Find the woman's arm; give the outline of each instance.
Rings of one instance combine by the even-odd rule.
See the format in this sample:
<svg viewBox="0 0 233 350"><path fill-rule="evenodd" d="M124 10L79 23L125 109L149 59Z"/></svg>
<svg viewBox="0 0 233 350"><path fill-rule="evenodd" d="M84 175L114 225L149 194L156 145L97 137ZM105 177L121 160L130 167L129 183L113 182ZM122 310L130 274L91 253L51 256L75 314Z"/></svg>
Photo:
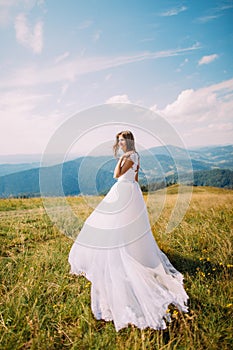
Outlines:
<svg viewBox="0 0 233 350"><path fill-rule="evenodd" d="M115 168L113 178L118 178L120 175L120 168L122 159L122 155L119 159L117 164Z"/></svg>
<svg viewBox="0 0 233 350"><path fill-rule="evenodd" d="M113 177L116 178L120 177L122 175L130 168L131 168L134 163L133 162L131 159L128 159L129 155L130 154L126 154L121 156L115 168ZM121 163L124 158L126 158L122 166Z"/></svg>
<svg viewBox="0 0 233 350"><path fill-rule="evenodd" d="M137 168L135 177L135 181L139 182L138 181L138 175L139 169L139 165L137 165Z"/></svg>

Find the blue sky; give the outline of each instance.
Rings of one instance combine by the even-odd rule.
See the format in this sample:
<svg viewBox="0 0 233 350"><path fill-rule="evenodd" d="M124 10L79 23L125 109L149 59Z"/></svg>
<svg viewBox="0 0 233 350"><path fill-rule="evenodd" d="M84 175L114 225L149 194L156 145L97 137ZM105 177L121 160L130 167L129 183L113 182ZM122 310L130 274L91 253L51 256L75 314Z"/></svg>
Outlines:
<svg viewBox="0 0 233 350"><path fill-rule="evenodd" d="M233 38L233 2L221 0L193 1L135 1L129 0L119 1L39 0L0 0L0 39L2 48L0 58L1 77L0 84L0 123L1 129L0 154L41 153L57 128L70 116L82 110L98 105L114 102L122 102L136 104L155 111L168 121L182 137L187 147L232 143L233 129L232 111L233 103L233 62L232 58Z"/></svg>

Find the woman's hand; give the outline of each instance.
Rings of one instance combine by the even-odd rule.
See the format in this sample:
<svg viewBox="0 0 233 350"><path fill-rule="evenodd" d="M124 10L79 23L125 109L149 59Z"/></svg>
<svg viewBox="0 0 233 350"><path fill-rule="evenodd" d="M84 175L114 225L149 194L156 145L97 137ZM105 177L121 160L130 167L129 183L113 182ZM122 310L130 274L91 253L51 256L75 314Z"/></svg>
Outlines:
<svg viewBox="0 0 233 350"><path fill-rule="evenodd" d="M127 158L134 152L131 151L127 151L129 152L125 152L121 157L121 160L125 158Z"/></svg>
<svg viewBox="0 0 233 350"><path fill-rule="evenodd" d="M113 177L116 178L118 178L121 174L121 169L123 166L125 162L125 159L129 157L133 152L131 151L127 151L129 152L126 152L122 155L121 155L115 168Z"/></svg>
<svg viewBox="0 0 233 350"><path fill-rule="evenodd" d="M132 153L132 151L127 151L129 152L126 152L121 156L119 161L120 163L120 167L122 167L124 165L125 161L126 158L130 158L129 157Z"/></svg>

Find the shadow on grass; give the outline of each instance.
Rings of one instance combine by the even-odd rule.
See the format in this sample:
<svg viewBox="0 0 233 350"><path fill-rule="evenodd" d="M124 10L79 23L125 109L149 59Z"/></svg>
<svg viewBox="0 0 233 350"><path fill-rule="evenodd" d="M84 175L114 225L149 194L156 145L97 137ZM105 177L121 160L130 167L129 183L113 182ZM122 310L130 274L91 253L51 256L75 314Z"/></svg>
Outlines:
<svg viewBox="0 0 233 350"><path fill-rule="evenodd" d="M204 341L200 332L199 336L196 332L198 327L201 327L197 318L205 319L211 316L213 312L219 315L215 321L219 324L225 324L229 316L229 309L223 307L220 311L218 304L214 305L212 302L211 298L202 300L199 296L192 295L188 292L190 297L189 302L189 312L185 315L181 312L172 304L168 305L172 316L175 311L175 317L172 317L172 323L166 322L167 328L163 330L158 330L148 327L143 330L144 331L149 342L156 344L159 336L163 345L171 345L172 342L176 340L175 335L184 333L185 332L191 336L193 335L193 342L197 341L197 337L200 342ZM166 254L168 258L175 268L183 274L187 274L190 278L187 282L187 285L196 278L199 272L200 271L205 274L205 282L203 279L203 285L210 279L214 283L218 280L222 283L227 280L232 278L232 269L222 265L213 263L205 259L199 260L185 257L178 254ZM132 332L136 332L139 338L142 331L134 325L130 324L128 326L112 334L114 335L127 336ZM102 320L96 320L95 329L96 331L101 333L106 331L106 326L107 324L112 326L112 331L114 331L114 321L107 321L100 319ZM220 334L218 339L215 340L221 345L221 341L223 341L226 336ZM203 344L203 349L208 348L208 344ZM205 314L202 318L203 309ZM191 301L192 308L191 309L190 302Z"/></svg>
<svg viewBox="0 0 233 350"><path fill-rule="evenodd" d="M174 266L177 270L178 270L183 274L187 274L192 277L196 276L198 270L205 272L205 276L208 280L208 278L214 279L212 278L218 279L222 278L224 273L224 279L231 279L233 270L232 268L228 268L222 264L217 264L207 260L205 258L201 260L189 258L179 255L181 254L172 253L174 254L165 253L170 261Z"/></svg>

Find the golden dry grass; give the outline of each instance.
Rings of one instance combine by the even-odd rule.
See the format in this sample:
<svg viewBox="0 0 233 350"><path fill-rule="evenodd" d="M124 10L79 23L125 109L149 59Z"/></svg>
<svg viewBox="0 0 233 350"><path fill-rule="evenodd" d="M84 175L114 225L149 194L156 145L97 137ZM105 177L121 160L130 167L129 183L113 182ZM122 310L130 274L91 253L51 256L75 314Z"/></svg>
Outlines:
<svg viewBox="0 0 233 350"><path fill-rule="evenodd" d="M148 329L142 331L132 325L116 333L113 322L98 321L93 317L90 306L90 282L83 276L69 275L68 255L73 241L61 233L51 221L43 207L43 202L41 198L23 199L0 199L1 266L0 339L1 349L128 349L212 349L232 349L232 312L233 308L232 291L232 249L233 191L208 187L194 187L190 204L180 224L170 233L164 233L173 207L177 198L177 186L172 186L167 189L166 198L163 209L156 221L153 215L163 199L163 191L160 190L144 197L148 204L148 210L155 239L160 247L177 269L183 273L185 288L190 297L189 314L181 314L171 304L172 322L164 331ZM86 203L92 203L94 207L104 196L92 198L67 197L67 201L83 222L92 210Z"/></svg>

